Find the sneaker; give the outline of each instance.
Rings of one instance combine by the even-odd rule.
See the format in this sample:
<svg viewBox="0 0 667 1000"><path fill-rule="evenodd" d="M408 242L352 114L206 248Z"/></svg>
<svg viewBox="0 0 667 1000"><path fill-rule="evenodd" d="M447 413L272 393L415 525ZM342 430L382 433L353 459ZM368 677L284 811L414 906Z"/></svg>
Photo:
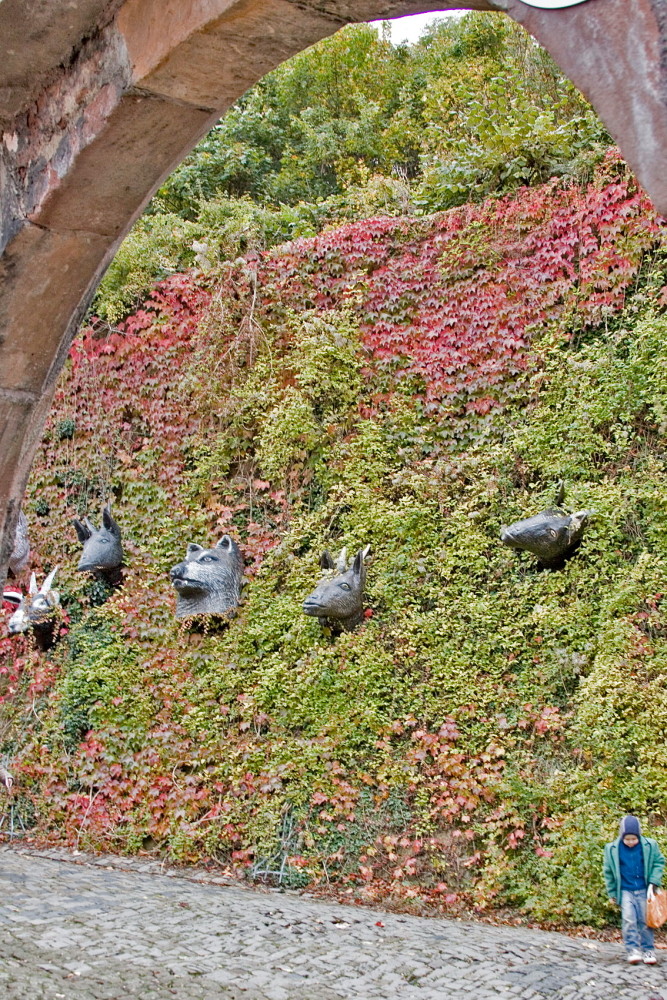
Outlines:
<svg viewBox="0 0 667 1000"><path fill-rule="evenodd" d="M645 951L643 954L643 963L651 965L656 964L657 960L654 951Z"/></svg>
<svg viewBox="0 0 667 1000"><path fill-rule="evenodd" d="M642 953L636 949L630 951L627 956L627 961L631 964L637 964L642 962Z"/></svg>

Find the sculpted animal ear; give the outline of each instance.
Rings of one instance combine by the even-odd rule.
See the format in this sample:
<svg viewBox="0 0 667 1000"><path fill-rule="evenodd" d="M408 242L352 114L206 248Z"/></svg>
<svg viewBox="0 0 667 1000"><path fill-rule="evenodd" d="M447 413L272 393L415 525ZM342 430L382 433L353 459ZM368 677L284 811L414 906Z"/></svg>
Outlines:
<svg viewBox="0 0 667 1000"><path fill-rule="evenodd" d="M347 571L347 548L343 547L340 552L338 557L337 562L336 568L339 573L343 573Z"/></svg>
<svg viewBox="0 0 667 1000"><path fill-rule="evenodd" d="M88 527L83 523L77 519L73 519L72 523L75 528L79 541L83 544L91 537L91 533Z"/></svg>
<svg viewBox="0 0 667 1000"><path fill-rule="evenodd" d="M60 566L56 566L48 575L44 581L40 590L40 594L47 595L51 589L52 584Z"/></svg>
<svg viewBox="0 0 667 1000"><path fill-rule="evenodd" d="M231 537L226 533L216 544L216 548L222 548L228 550L232 549L232 541Z"/></svg>
<svg viewBox="0 0 667 1000"><path fill-rule="evenodd" d="M355 556L353 567L352 566L354 575L359 576L361 575L363 570L365 561L371 550L371 546L367 545L364 549L359 549Z"/></svg>
<svg viewBox="0 0 667 1000"><path fill-rule="evenodd" d="M89 536L97 532L98 530L89 518L85 517L83 522L85 527L86 527L90 534Z"/></svg>
<svg viewBox="0 0 667 1000"><path fill-rule="evenodd" d="M573 513L570 517L568 528L570 535L574 535L583 525L585 525L589 518L594 512L589 510L582 510Z"/></svg>
<svg viewBox="0 0 667 1000"><path fill-rule="evenodd" d="M320 558L320 565L322 569L327 570L332 570L335 568L335 564L333 558L328 550L325 550L322 554Z"/></svg>
<svg viewBox="0 0 667 1000"><path fill-rule="evenodd" d="M187 557L191 558L205 550L203 548L203 547L197 544L193 543L189 543L187 547Z"/></svg>
<svg viewBox="0 0 667 1000"><path fill-rule="evenodd" d="M104 508L102 514L102 522L104 527L111 533L118 538L120 538L120 529L117 523L111 515L110 505L108 503Z"/></svg>
<svg viewBox="0 0 667 1000"><path fill-rule="evenodd" d="M36 577L34 571L31 575L29 586L29 594L32 598L32 596L36 596L39 592L37 585Z"/></svg>
<svg viewBox="0 0 667 1000"><path fill-rule="evenodd" d="M564 481L562 479L557 483L556 490L556 495L554 505L558 507L562 505L565 495Z"/></svg>

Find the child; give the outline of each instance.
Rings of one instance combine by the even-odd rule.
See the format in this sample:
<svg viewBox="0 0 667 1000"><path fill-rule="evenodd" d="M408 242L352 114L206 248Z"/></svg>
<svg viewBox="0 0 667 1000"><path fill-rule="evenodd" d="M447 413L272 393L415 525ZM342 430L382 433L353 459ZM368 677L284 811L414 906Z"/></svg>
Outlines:
<svg viewBox="0 0 667 1000"><path fill-rule="evenodd" d="M656 964L654 948L653 931L646 926L647 895L652 895L655 888L661 886L665 860L656 841L641 835L640 821L633 815L626 815L620 822L618 839L606 845L604 849L604 878L607 892L611 900L621 905L623 941L627 952L627 961L634 965L640 962Z"/></svg>

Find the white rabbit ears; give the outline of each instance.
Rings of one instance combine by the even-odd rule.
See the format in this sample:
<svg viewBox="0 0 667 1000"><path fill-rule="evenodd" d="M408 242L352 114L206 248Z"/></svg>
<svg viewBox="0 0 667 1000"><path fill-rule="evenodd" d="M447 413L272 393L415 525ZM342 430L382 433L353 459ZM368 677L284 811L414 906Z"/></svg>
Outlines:
<svg viewBox="0 0 667 1000"><path fill-rule="evenodd" d="M53 581L58 571L59 567L57 566L47 575L40 589L37 585L36 576L34 572L31 575L29 587L29 595L34 597L38 594L47 595L51 589Z"/></svg>
<svg viewBox="0 0 667 1000"><path fill-rule="evenodd" d="M59 566L56 566L47 576L44 581L40 590L41 594L46 594L50 591L55 577L59 569Z"/></svg>

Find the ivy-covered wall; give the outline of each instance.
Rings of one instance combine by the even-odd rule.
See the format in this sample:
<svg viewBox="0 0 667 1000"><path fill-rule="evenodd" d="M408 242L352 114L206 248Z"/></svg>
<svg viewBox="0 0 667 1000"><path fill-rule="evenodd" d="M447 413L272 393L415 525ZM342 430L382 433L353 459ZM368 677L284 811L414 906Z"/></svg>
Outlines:
<svg viewBox="0 0 667 1000"><path fill-rule="evenodd" d="M546 923L605 923L610 916L599 875L601 844L614 835L619 812L635 810L663 837L667 834L667 638L663 595L667 590L667 261L662 224L622 163L610 154L589 188L552 184L427 218L369 219L205 272L171 277L118 329L95 322L77 341L59 391L26 498L35 564L44 571L59 563L65 634L51 655L40 655L24 640L0 635L0 749L11 757L33 836L119 852L158 851L182 862L206 860L293 886L316 884L357 898L457 910L511 905ZM229 625L196 632L176 623L168 571L191 541L208 545L228 530L245 552L248 580L239 614ZM364 625L336 639L301 612L301 602L318 580L321 549L372 545ZM499 526L548 506L562 477L569 507L595 511L579 552L558 572L542 571L531 557L500 545ZM78 545L69 519L88 511L94 520L107 496L123 529L128 563L123 589L111 594L75 572Z"/></svg>

